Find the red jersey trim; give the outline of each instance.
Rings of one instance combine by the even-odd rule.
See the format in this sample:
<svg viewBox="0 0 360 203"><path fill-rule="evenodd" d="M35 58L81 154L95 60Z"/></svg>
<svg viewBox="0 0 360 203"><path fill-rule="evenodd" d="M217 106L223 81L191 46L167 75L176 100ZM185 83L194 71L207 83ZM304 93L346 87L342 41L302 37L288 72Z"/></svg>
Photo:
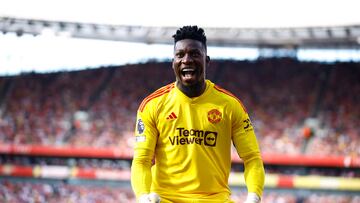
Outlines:
<svg viewBox="0 0 360 203"><path fill-rule="evenodd" d="M214 85L214 88L219 91L236 99L240 104L245 112L247 113L247 111L245 107L239 98L238 98L230 92L216 85Z"/></svg>
<svg viewBox="0 0 360 203"><path fill-rule="evenodd" d="M171 91L174 87L174 83L172 83L170 84L165 86L157 90L145 98L142 102L139 107L139 111L143 112L144 109L147 103L153 99L163 95Z"/></svg>

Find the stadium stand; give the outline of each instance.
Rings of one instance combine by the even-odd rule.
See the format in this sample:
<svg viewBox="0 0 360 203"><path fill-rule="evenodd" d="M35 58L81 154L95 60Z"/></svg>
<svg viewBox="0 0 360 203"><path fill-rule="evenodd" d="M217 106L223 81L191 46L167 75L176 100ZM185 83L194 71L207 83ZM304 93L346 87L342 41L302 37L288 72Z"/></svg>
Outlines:
<svg viewBox="0 0 360 203"><path fill-rule="evenodd" d="M75 202L80 203L100 203L104 202L109 203L119 203L117 202L135 203L134 195L133 195L131 190L132 189L112 186L106 186L98 184L94 185L88 185L68 184L63 182L47 183L39 182L35 183L20 181L1 181L0 190L0 201L13 203L18 202L47 202L51 203L55 202L60 203L71 203ZM360 195L348 196L339 194L325 195L321 193L302 196L284 192L283 193L269 192L265 192L262 201L264 203L296 203L300 202L309 203L327 202L346 203L356 203L360 201ZM244 202L246 196L244 192L236 192L232 195L232 199L236 202Z"/></svg>
<svg viewBox="0 0 360 203"><path fill-rule="evenodd" d="M173 81L173 73L169 62L148 62L148 63L115 67L102 67L90 70L42 74L30 73L14 76L0 77L0 202L100 202L105 199L109 202L133 202L134 198L129 188L127 175L129 170L132 153L132 138L137 108L144 97L156 89ZM224 88L229 90L241 99L247 108L253 121L271 183L267 183L263 202L359 202L360 178L360 130L357 126L359 122L360 69L358 63L332 63L302 62L289 58L272 58L253 61L236 61L230 60L212 61L207 77ZM233 197L236 202L243 202L244 193L243 183L233 182L235 188ZM233 177L237 177L243 170L241 161L234 157ZM108 184L113 180L127 183L126 187L104 187L98 184ZM55 183L40 181L40 179L56 179ZM289 189L287 192L276 191L276 188ZM323 188L329 181L336 185ZM300 185L299 181L311 181L306 185ZM79 180L78 184L74 184L73 180ZM314 192L317 188L324 192Z"/></svg>
<svg viewBox="0 0 360 203"><path fill-rule="evenodd" d="M268 59L254 62L246 61L239 62L233 61L221 61L213 62L209 72L208 77L231 91L241 99L249 110L254 122L263 152L296 154L311 153L326 155L359 155L359 130L356 126L359 122L359 108L357 104L359 100L359 69L356 64L349 63L323 64L311 62L300 62L290 59ZM7 96L2 99L2 114L0 122L0 132L4 135L0 138L2 143L61 146L65 145L76 146L109 147L127 146L133 129L136 110L143 97L158 87L170 83L173 79L169 63L149 63L122 67L102 68L77 72L69 72L50 74L26 74L16 77L1 77L1 93ZM304 140L303 129L308 118L315 118L318 126L312 126L314 134L306 148Z"/></svg>

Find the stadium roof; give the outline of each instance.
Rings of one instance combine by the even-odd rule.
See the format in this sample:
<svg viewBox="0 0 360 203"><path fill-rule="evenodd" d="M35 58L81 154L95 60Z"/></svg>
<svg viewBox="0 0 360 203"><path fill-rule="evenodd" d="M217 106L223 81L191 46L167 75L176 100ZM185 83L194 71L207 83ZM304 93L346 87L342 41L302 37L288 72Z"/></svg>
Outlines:
<svg viewBox="0 0 360 203"><path fill-rule="evenodd" d="M318 47L335 46L359 46L360 36L360 16L358 12L360 2L356 0L305 0L299 1L277 0L261 0L243 1L239 0L205 1L184 0L180 1L158 0L134 0L130 1L102 0L87 1L83 0L64 0L58 1L36 0L3 0L0 9L0 30L4 32L15 32L19 34L28 33L39 35L45 32L51 32L56 35L60 34L74 37L152 43L171 43L171 36L175 28L183 25L196 24L206 28L210 45L225 46L295 46L314 46Z"/></svg>
<svg viewBox="0 0 360 203"><path fill-rule="evenodd" d="M87 67L97 67L107 65L118 65L156 59L157 60L171 59L172 47L172 41L171 36L178 27L185 25L198 25L206 29L209 47L208 51L212 58L255 59L261 56L274 55L294 56L303 60L338 61L360 61L360 16L357 11L360 6L360 0L298 0L294 1L284 0L224 0L220 1L190 0L175 1L169 0L131 0L125 1L109 0L1 0L0 13L0 75L9 75L32 71L48 72L46 71L81 69Z"/></svg>

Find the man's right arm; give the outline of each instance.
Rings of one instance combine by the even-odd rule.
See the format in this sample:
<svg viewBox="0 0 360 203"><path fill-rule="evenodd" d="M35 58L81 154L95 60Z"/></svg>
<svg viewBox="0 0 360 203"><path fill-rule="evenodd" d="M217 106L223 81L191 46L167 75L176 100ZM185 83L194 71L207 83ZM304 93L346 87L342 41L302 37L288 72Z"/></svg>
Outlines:
<svg viewBox="0 0 360 203"><path fill-rule="evenodd" d="M141 195L150 193L151 181L152 183L151 171L153 152L147 149L141 149L141 148L135 150L131 168L131 182L132 188L137 198L139 198Z"/></svg>
<svg viewBox="0 0 360 203"><path fill-rule="evenodd" d="M151 172L152 162L157 141L158 133L156 126L153 120L152 111L154 109L150 108L154 105L148 105L142 111L138 110L135 131L134 154L131 169L131 182L132 188L138 200L139 200L142 195L151 193L150 192L151 185L152 181L152 176Z"/></svg>

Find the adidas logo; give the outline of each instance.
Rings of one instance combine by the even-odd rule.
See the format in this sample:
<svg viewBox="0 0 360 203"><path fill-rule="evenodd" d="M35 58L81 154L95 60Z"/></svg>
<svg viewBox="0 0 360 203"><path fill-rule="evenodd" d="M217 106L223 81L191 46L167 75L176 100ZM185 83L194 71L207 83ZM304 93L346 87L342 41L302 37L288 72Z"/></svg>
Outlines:
<svg viewBox="0 0 360 203"><path fill-rule="evenodd" d="M173 120L177 118L176 114L173 112L167 117L165 118L168 120Z"/></svg>

